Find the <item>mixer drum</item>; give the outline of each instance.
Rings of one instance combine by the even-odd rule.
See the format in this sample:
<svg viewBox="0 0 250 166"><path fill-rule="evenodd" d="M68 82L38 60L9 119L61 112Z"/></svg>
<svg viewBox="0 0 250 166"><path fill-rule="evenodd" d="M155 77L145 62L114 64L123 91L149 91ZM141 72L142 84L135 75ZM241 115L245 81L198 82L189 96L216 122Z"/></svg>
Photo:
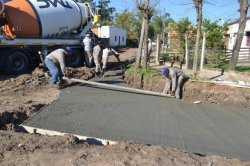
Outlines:
<svg viewBox="0 0 250 166"><path fill-rule="evenodd" d="M75 2L71 0L12 0L5 3L5 9L6 17L8 24L2 27L5 32L8 36L25 37L46 37L60 34L69 33L73 31L83 25L87 22L87 18L88 12L87 7L82 4Z"/></svg>

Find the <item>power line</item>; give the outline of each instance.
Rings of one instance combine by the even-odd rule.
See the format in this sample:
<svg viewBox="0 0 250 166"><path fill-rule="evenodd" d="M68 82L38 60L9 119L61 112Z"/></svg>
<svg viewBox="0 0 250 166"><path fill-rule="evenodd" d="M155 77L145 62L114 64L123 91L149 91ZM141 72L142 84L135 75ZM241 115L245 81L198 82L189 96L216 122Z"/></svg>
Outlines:
<svg viewBox="0 0 250 166"><path fill-rule="evenodd" d="M188 8L190 9L186 9L186 11L185 11L181 14L179 15L184 15L185 13L185 15L192 10L192 11L196 8L194 7L195 6Z"/></svg>
<svg viewBox="0 0 250 166"><path fill-rule="evenodd" d="M191 5L192 4L193 6L193 2L187 3L174 3L173 1L169 0L167 1L169 2L173 5L181 5L179 6L184 5ZM190 1L191 1L192 0L190 0Z"/></svg>

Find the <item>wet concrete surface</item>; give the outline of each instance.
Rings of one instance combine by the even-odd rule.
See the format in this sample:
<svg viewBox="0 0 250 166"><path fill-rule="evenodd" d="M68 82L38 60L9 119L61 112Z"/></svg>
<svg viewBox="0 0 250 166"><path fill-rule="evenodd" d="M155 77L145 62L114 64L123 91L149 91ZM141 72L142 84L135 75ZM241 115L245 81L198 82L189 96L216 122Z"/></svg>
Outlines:
<svg viewBox="0 0 250 166"><path fill-rule="evenodd" d="M244 160L250 160L250 110L242 108L230 107L222 107L217 105L203 104L195 104L171 98L140 94L131 92L127 92L82 84L76 86L63 89L59 99L48 105L40 112L24 123L23 125L33 127L92 137L116 141L135 141L142 144L159 145L181 149L201 154L214 154L229 157L235 157ZM94 79L95 81L104 82L121 86L125 85L120 76L112 77Z"/></svg>

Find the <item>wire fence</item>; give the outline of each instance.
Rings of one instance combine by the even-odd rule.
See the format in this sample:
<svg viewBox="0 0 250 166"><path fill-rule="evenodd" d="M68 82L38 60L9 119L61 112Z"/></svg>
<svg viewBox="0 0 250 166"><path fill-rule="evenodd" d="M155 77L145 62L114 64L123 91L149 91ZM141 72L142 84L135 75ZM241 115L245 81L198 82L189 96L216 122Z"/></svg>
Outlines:
<svg viewBox="0 0 250 166"><path fill-rule="evenodd" d="M224 69L228 67L230 59L231 59L233 52L233 50L217 48L206 48L204 54L204 64L202 64L206 67L213 68L219 68ZM166 51L163 55L163 59L167 60L165 61L170 61L177 64L183 64L183 65L187 64L185 61L185 56L183 53L173 52L175 53ZM250 48L241 48L239 54L237 65L242 66L250 66ZM192 69L193 68L194 56L194 48L189 48L188 53L188 69ZM199 50L198 64L198 68L200 68L201 62L201 57L202 51L201 46Z"/></svg>

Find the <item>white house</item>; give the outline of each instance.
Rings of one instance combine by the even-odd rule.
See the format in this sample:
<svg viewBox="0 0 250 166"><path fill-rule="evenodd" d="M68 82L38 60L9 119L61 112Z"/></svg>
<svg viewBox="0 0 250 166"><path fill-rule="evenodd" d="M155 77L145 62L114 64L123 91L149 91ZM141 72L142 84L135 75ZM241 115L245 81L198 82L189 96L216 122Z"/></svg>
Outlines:
<svg viewBox="0 0 250 166"><path fill-rule="evenodd" d="M239 27L239 23L237 22L235 22L229 25L229 30L227 32L227 37L228 37L226 45L227 45L227 49L228 49L232 50L235 44L238 31ZM245 31L242 42L241 47L242 48L250 48L250 20L247 20L246 25Z"/></svg>
<svg viewBox="0 0 250 166"><path fill-rule="evenodd" d="M126 30L113 26L101 26L101 27L93 29L92 30L98 37L104 39L105 42L109 42L107 44L112 47L119 46L126 46Z"/></svg>

